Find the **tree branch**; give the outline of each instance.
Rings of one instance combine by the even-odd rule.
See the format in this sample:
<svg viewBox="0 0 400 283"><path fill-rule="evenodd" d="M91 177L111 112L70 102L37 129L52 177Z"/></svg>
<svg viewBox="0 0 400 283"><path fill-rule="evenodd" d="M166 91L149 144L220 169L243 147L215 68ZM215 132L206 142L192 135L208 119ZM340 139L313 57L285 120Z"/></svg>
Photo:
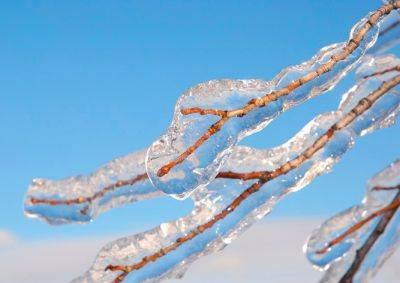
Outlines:
<svg viewBox="0 0 400 283"><path fill-rule="evenodd" d="M133 185L138 182L144 181L148 178L146 172L131 179L117 181L117 182L105 187L91 196L85 197L81 196L76 198L64 200L48 199L41 199L33 197L30 198L31 203L35 205L41 204L58 205L68 205L79 204L87 202L91 202L98 198L102 197L106 194L111 192L121 187L129 185Z"/></svg>
<svg viewBox="0 0 400 283"><path fill-rule="evenodd" d="M400 71L400 66L394 66L394 67L380 71L372 73L372 74L365 76L364 75L364 79L368 79L368 78L380 75L394 71Z"/></svg>
<svg viewBox="0 0 400 283"><path fill-rule="evenodd" d="M354 121L359 116L369 109L377 100L394 87L400 84L400 75L397 76L381 84L380 87L359 101L357 105L348 113L342 117L339 121L332 126L309 147L303 151L300 155L276 169L272 171L257 171L249 173L258 180L244 191L224 209L207 222L198 226L186 235L178 238L170 245L149 256L145 256L138 263L131 265L108 265L105 270L118 271L122 272L114 281L114 283L122 282L131 272L142 268L151 262L155 261L174 250L203 232L212 227L219 221L234 211L245 200L251 195L259 191L262 186L269 181L287 173L296 168L309 159L329 142L336 132L346 127ZM245 176L242 172L242 177Z"/></svg>
<svg viewBox="0 0 400 283"><path fill-rule="evenodd" d="M188 148L175 159L160 168L156 174L160 177L166 175L172 168L181 163L214 134L218 132L228 120L234 117L242 117L258 108L264 107L269 103L289 94L296 89L305 84L332 70L337 63L345 59L352 54L355 49L359 46L364 37L368 32L378 21L383 15L389 14L392 10L400 8L400 1L397 1L383 6L370 15L369 19L365 23L361 29L350 39L344 47L342 52L336 55L334 55L324 64L314 71L311 72L292 82L280 90L273 91L259 98L250 100L246 105L241 108L223 111L225 110L202 109L197 107L193 108L182 109L181 112L184 115L196 114L205 115L211 114L221 116L220 120L212 125L194 144Z"/></svg>
<svg viewBox="0 0 400 283"><path fill-rule="evenodd" d="M398 192L392 202L388 207L393 207L384 214L372 233L361 248L357 250L355 258L347 272L344 275L338 283L352 283L354 277L358 271L362 263L367 255L381 235L385 230L389 224L394 215L398 209L400 204L400 192Z"/></svg>
<svg viewBox="0 0 400 283"><path fill-rule="evenodd" d="M390 204L376 211L367 217L360 221L355 224L348 229L337 237L329 242L326 247L320 250L316 251L317 254L323 254L327 252L330 248L340 243L348 236L352 234L360 229L365 225L377 217L390 211L395 210L400 206L400 195L398 195ZM388 190L399 189L400 185L393 187L384 188L379 186L379 190Z"/></svg>
<svg viewBox="0 0 400 283"><path fill-rule="evenodd" d="M381 191L396 190L400 190L400 184L397 184L399 185L389 187L383 186L376 186L372 189L376 191Z"/></svg>
<svg viewBox="0 0 400 283"><path fill-rule="evenodd" d="M137 183L142 182L149 179L147 173L143 173L138 175L131 179L124 180L120 180L101 189L97 192L89 196L82 196L70 199L66 199L62 200L56 199L30 197L30 202L34 205L46 204L55 206L60 205L70 205L86 203L86 202L90 203L97 199L102 197L109 193L113 192L119 188L130 185L131 186ZM215 178L234 179L246 180L255 179L259 179L261 176L260 172L240 173L230 171L226 172L220 172Z"/></svg>
<svg viewBox="0 0 400 283"><path fill-rule="evenodd" d="M379 36L382 36L386 34L397 27L399 24L400 26L400 21L397 21L393 23L387 27L381 32L380 32Z"/></svg>

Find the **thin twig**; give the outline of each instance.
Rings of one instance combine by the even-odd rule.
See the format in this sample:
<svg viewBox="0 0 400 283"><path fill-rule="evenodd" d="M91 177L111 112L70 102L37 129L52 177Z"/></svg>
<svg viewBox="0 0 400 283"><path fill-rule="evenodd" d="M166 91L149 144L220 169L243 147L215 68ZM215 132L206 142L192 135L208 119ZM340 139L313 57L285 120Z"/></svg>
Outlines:
<svg viewBox="0 0 400 283"><path fill-rule="evenodd" d="M244 191L224 209L207 222L196 227L185 236L180 237L170 245L149 256L145 256L138 263L131 265L108 265L105 270L118 271L123 272L112 282L117 283L122 282L129 273L142 268L151 262L153 262L179 247L211 227L231 213L245 200L251 195L259 191L262 186L269 181L287 173L296 168L309 159L329 142L336 132L345 128L366 111L382 96L394 87L400 83L400 74L390 80L382 83L379 88L374 91L364 98L360 100L354 108L331 127L310 146L295 158L272 171L259 171L251 172L256 182Z"/></svg>
<svg viewBox="0 0 400 283"><path fill-rule="evenodd" d="M387 186L376 186L371 190L379 191L383 191L396 190L400 190L400 184L399 184L395 186L385 187Z"/></svg>
<svg viewBox="0 0 400 283"><path fill-rule="evenodd" d="M385 230L398 209L400 204L400 193L399 191L389 206L393 206L394 208L388 211L384 214L375 228L361 248L357 250L355 259L350 267L338 283L352 283L354 277L358 271L362 263L367 255L381 235ZM395 205L397 202L397 206Z"/></svg>
<svg viewBox="0 0 400 283"><path fill-rule="evenodd" d="M388 205L378 210L371 214L367 217L358 222L349 228L344 232L337 237L330 241L324 248L317 251L315 252L318 254L323 254L327 252L330 248L340 243L350 235L362 228L365 225L377 217L390 211L394 209L397 209L400 204L400 198L397 198ZM399 185L395 187L386 188L389 190L396 188L396 189L400 188L400 185Z"/></svg>
<svg viewBox="0 0 400 283"><path fill-rule="evenodd" d="M387 27L381 32L380 31L379 36L382 36L394 29L400 24L400 21L397 21L393 23Z"/></svg>
<svg viewBox="0 0 400 283"><path fill-rule="evenodd" d="M85 197L81 196L76 198L63 200L51 199L42 199L31 197L30 200L33 205L43 204L56 205L66 205L81 204L87 202L91 202L98 198L102 197L106 194L111 192L118 188L129 185L133 185L138 182L146 180L148 178L146 173L142 173L144 174L140 174L133 178L128 180L122 180L105 187L91 196Z"/></svg>
<svg viewBox="0 0 400 283"><path fill-rule="evenodd" d="M70 199L62 199L42 198L30 197L30 202L34 205L39 205L43 204L55 206L62 205L70 205L86 203L90 203L97 199L102 197L116 190L125 186L131 186L139 182L143 181L148 180L148 175L145 173L136 176L130 179L125 180L121 180L111 184L101 189L97 192L91 195L86 197L82 196ZM249 173L238 173L229 171L227 172L219 172L216 178L235 179L248 180L253 179L257 179L261 176L259 172Z"/></svg>
<svg viewBox="0 0 400 283"><path fill-rule="evenodd" d="M383 6L370 15L369 19L365 23L361 29L346 43L341 53L334 55L324 64L314 71L310 72L298 79L293 81L282 89L270 92L259 98L250 100L246 105L241 108L227 111L211 109L202 109L197 107L193 108L182 109L181 113L185 115L193 114L208 115L208 114L217 115L221 117L219 121L213 124L193 145L188 148L175 159L164 165L158 170L157 175L161 177L167 174L172 168L181 163L214 134L217 133L228 120L234 117L242 117L256 109L265 106L269 103L276 100L281 97L287 95L304 84L309 82L330 71L339 62L345 59L353 53L355 49L359 46L361 42L370 29L376 24L383 15L389 14L392 10L400 8L400 1L397 1Z"/></svg>
<svg viewBox="0 0 400 283"><path fill-rule="evenodd" d="M124 180L120 180L103 188L97 192L90 196L85 197L81 196L76 198L63 200L51 199L47 199L31 197L30 200L33 205L45 204L52 205L68 205L79 204L87 202L93 202L95 199L100 198L107 194L112 192L119 188L129 185L133 185L139 182L147 180L148 178L147 174L143 173L136 176L130 179ZM257 179L261 179L266 172L258 171L242 173L229 171L219 172L215 178L235 179L239 179L244 181L248 180ZM381 75L393 71L400 71L400 66L396 66L377 72L376 72L364 77L365 79L376 76ZM375 190L379 190L381 188L376 187Z"/></svg>
<svg viewBox="0 0 400 283"><path fill-rule="evenodd" d="M387 69L381 71L375 72L369 75L362 77L365 79L367 79L371 77L374 77L379 75L383 75L383 74L395 71L400 71L400 66L394 66L394 67Z"/></svg>

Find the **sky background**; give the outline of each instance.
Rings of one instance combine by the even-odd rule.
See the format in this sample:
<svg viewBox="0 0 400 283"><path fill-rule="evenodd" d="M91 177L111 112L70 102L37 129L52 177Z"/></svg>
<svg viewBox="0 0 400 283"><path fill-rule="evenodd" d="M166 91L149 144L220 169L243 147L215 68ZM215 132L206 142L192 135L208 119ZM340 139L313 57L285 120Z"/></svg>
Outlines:
<svg viewBox="0 0 400 283"><path fill-rule="evenodd" d="M22 209L23 196L31 180L36 177L56 179L78 174L86 174L113 158L148 147L168 126L172 117L175 101L189 87L207 80L221 78L250 78L271 79L283 68L310 59L322 46L347 40L351 26L370 11L381 6L381 1L312 1L300 0L295 2L265 1L38 1L1 1L0 6L0 146L0 237L3 246L22 247L40 246L47 241L76 241L80 239L107 239L143 230L188 213L192 207L189 200L181 202L168 198L145 201L105 213L89 225L70 225L53 228L39 221L25 218ZM323 219L359 202L363 198L366 181L400 155L398 143L399 124L358 139L354 149L348 152L332 173L318 178L304 190L286 198L268 218L283 221L290 219ZM351 80L345 80L335 90L284 113L264 131L244 140L242 144L260 147L272 147L283 143L317 114L335 109L343 93L351 84Z"/></svg>

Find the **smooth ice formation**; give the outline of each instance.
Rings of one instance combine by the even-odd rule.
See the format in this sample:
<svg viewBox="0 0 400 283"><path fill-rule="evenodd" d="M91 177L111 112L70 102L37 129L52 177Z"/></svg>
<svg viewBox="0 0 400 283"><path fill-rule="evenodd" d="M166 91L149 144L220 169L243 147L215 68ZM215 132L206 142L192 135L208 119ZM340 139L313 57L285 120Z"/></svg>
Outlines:
<svg viewBox="0 0 400 283"><path fill-rule="evenodd" d="M352 147L357 137L393 123L400 106L399 86L390 90L367 110L358 114L357 118L347 127L330 136L326 145L286 174L280 175L264 184L259 190L252 194L242 193L256 182L252 180L246 181L216 177L207 187L201 187L190 195L196 206L190 214L173 222L165 223L151 230L111 242L101 250L89 271L72 282L76 283L85 282L121 282L116 278L124 272L115 268L121 266L131 268L121 281L128 282L157 282L162 279L183 276L189 264L204 255L221 249L232 241L248 227L271 211L276 202L292 192L301 189L319 175L328 172L347 150ZM320 115L314 119L302 130L284 145L275 148L263 150L239 146L234 147L229 159L224 165L221 172L250 172L260 170L272 171L289 162L308 148L334 124L344 118L358 102L375 90L385 80L393 78L400 73L396 70L371 76L375 72L389 69L399 64L399 60L392 56L376 58L366 58L358 73L357 85L351 88L343 97L338 110ZM237 204L233 210L231 206Z"/></svg>
<svg viewBox="0 0 400 283"><path fill-rule="evenodd" d="M392 12L380 21L380 30L379 34L378 39L375 45L366 52L369 54L381 54L388 51L391 48L395 46L399 43L400 39L400 14L397 10Z"/></svg>
<svg viewBox="0 0 400 283"><path fill-rule="evenodd" d="M358 268L354 271L356 256L356 251L362 248L381 220L383 216L377 217L365 225L360 229L346 237L343 241L329 248L327 252L321 253L319 251L327 247L328 243L349 228L363 220L375 212L389 205L395 198L400 198L399 189L385 190L376 190L377 187L394 187L400 185L400 160L398 160L390 166L370 180L368 184L365 198L360 205L356 205L341 213L333 217L324 223L316 230L312 234L305 248L306 255L315 266L327 270L321 282L330 282L334 283L339 282L346 275L354 273L353 282L365 282L372 277L385 260L392 254L399 244L400 236L400 210L395 211L390 221L376 241L372 246L363 260L361 260Z"/></svg>
<svg viewBox="0 0 400 283"><path fill-rule="evenodd" d="M158 196L162 194L154 188L149 181L145 169L145 151L139 151L114 160L103 166L93 173L87 176L81 176L71 177L61 180L57 180L35 179L29 187L25 200L25 212L28 216L41 218L52 224L61 224L71 222L86 222L91 220L99 214L110 209L124 204Z"/></svg>
<svg viewBox="0 0 400 283"><path fill-rule="evenodd" d="M333 88L338 82L350 69L354 67L367 50L373 46L379 34L379 22L383 17L378 17L377 24L369 26L371 14L358 22L353 28L350 35L349 44L342 43L334 44L324 48L310 60L299 65L288 67L270 81L256 80L216 80L203 83L191 88L182 95L176 105L173 120L165 134L150 147L146 159L146 169L151 182L159 189L176 198L184 198L189 196L196 188L207 185L216 175L236 144L245 137L263 129L276 117L284 111L309 99ZM288 93L278 96L262 107L255 107L244 115L235 110L227 120L225 111L241 109L247 111L249 104L256 103L254 99L259 99L268 95L275 95L284 88L291 89ZM288 86L293 86L297 80L313 72L318 73L316 77L309 81L302 81L294 88ZM218 113L210 114L210 112L200 113L199 109L221 109ZM319 68L327 63L331 68L326 72L322 72ZM341 57L349 47L353 46L354 50L345 56ZM359 39L359 34L365 31L365 26L369 28L363 37Z"/></svg>
<svg viewBox="0 0 400 283"><path fill-rule="evenodd" d="M87 222L92 220L99 214L113 208L133 202L162 195L163 194L151 185L146 175L144 163L145 151L140 151L114 160L105 165L95 172L87 176L81 176L71 177L61 180L34 179L29 188L25 200L25 212L28 216L41 218L52 224L62 224L70 222ZM380 63L376 64L366 63L361 66L356 73L359 80L366 74L398 63L396 58L392 56L385 56L378 59ZM370 87L378 86L376 81L369 80ZM365 61L372 62L377 59L370 58ZM380 77L384 79L390 78L386 75ZM387 118L390 124L391 116Z"/></svg>

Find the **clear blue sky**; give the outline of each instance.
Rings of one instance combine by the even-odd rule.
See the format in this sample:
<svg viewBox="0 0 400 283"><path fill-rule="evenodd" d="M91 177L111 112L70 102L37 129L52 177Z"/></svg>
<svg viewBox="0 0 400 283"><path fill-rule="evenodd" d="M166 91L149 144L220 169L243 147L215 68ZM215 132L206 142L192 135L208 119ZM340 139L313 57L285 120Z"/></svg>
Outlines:
<svg viewBox="0 0 400 283"><path fill-rule="evenodd" d="M380 1L203 1L39 1L2 1L0 5L0 130L0 229L6 229L23 239L52 238L70 236L128 232L153 226L160 222L175 218L190 210L190 203L166 199L148 201L108 212L89 225L75 225L53 228L41 222L24 218L22 211L23 194L33 177L59 178L82 173L87 173L113 158L146 147L166 129L172 116L175 101L185 89L199 82L217 78L271 78L284 67L307 60L320 48L331 43L347 40L351 26L369 11L380 6ZM330 174L320 177L306 189L289 197L273 213L272 217L301 217L320 215L331 215L359 201L364 193L365 181L399 155L399 125L359 139L356 146ZM343 92L350 85L345 82L336 90L285 113L265 131L245 140L244 144L262 147L278 145L300 129L317 113L335 109Z"/></svg>

